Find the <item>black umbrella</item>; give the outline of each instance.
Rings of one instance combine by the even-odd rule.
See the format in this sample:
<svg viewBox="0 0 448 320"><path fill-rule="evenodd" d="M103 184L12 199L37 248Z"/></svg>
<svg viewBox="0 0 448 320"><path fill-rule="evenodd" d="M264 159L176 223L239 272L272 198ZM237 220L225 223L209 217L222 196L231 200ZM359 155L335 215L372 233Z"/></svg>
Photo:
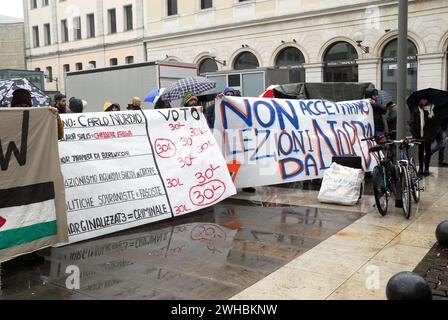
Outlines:
<svg viewBox="0 0 448 320"><path fill-rule="evenodd" d="M419 105L421 97L428 97L430 101L429 102L434 105L435 114L441 117L448 117L448 91L439 90L437 89L429 88L413 92L407 100L408 106L412 113Z"/></svg>

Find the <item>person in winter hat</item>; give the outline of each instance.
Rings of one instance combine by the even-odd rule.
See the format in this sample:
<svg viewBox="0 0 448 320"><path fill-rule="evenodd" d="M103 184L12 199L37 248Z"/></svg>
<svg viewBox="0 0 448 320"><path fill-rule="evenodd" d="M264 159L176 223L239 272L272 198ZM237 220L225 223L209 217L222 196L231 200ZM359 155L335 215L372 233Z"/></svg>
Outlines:
<svg viewBox="0 0 448 320"><path fill-rule="evenodd" d="M103 108L105 112L113 112L120 111L121 109L119 104L118 103L114 103L106 102Z"/></svg>
<svg viewBox="0 0 448 320"><path fill-rule="evenodd" d="M225 96L233 96L235 95L235 91L236 91L234 88L228 87L229 88L225 88L224 92L223 92Z"/></svg>
<svg viewBox="0 0 448 320"><path fill-rule="evenodd" d="M198 100L198 98L192 93L194 92L189 92L187 93L186 93L182 101L182 106L185 107L190 107L197 106Z"/></svg>

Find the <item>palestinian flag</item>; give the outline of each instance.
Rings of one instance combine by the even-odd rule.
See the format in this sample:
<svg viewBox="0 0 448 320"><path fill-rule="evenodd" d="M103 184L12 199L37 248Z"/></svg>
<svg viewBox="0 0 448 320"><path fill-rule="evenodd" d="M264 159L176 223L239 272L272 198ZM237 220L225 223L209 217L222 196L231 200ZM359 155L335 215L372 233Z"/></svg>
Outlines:
<svg viewBox="0 0 448 320"><path fill-rule="evenodd" d="M29 243L42 238L57 235L57 229L54 186L53 182L39 184L0 190L0 250Z"/></svg>

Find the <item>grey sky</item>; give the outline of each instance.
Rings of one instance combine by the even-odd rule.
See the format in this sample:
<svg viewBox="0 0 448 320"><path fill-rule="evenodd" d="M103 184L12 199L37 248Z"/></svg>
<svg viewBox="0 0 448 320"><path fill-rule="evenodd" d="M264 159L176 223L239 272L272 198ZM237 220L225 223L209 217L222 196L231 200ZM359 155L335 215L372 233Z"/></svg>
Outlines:
<svg viewBox="0 0 448 320"><path fill-rule="evenodd" d="M0 0L0 15L10 16L20 18L24 19L23 18L23 5L22 0Z"/></svg>

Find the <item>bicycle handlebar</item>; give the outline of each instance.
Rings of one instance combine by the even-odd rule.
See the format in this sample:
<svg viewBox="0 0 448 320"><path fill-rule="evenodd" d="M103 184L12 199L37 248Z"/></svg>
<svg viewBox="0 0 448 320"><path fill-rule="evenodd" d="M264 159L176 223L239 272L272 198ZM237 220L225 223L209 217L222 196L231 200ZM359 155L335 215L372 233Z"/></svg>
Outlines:
<svg viewBox="0 0 448 320"><path fill-rule="evenodd" d="M381 136L375 135L374 136L363 138L365 139L361 139L361 141L374 141L380 138L381 138ZM396 130L393 130L386 134L384 134L384 137L388 138L394 133L396 133Z"/></svg>

